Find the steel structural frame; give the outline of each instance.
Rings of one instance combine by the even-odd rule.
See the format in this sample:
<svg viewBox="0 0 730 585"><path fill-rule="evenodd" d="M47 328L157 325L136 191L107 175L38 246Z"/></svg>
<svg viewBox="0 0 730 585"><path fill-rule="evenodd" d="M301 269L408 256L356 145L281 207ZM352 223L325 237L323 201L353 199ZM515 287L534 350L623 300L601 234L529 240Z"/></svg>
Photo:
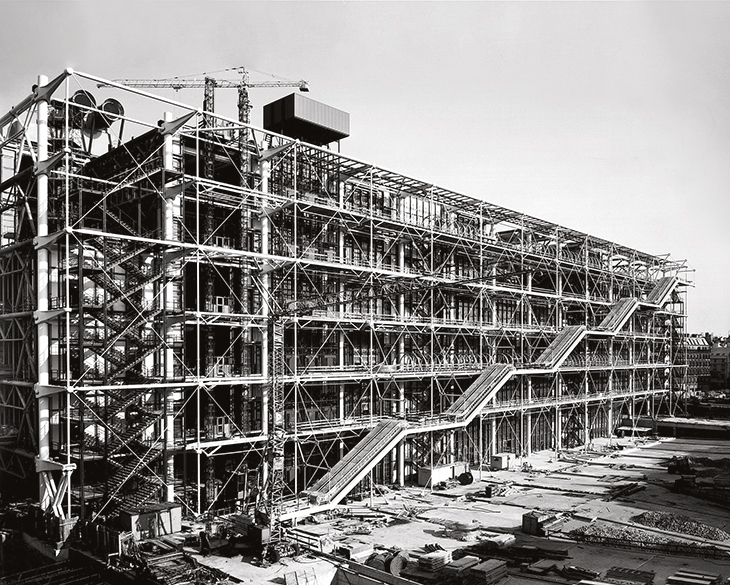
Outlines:
<svg viewBox="0 0 730 585"><path fill-rule="evenodd" d="M686 357L680 339L685 327L684 290L692 273L685 263L650 255L214 114L69 69L0 119L3 159L14 164L0 181L4 225L12 225L15 240L3 236L1 247L3 380L0 386L0 423L18 429L18 441L1 447L3 471L30 478L35 456L42 506L60 516L85 511L79 502L98 501L94 514L105 513L141 494L182 503L191 515L233 506L250 511L259 507L269 469L265 448L273 425L270 406L267 325L271 312L294 301L323 299L322 308L287 319L283 349L286 500L289 510L308 507L298 496L384 417L415 419L443 413L486 365L502 362L514 363L519 372L467 428L410 434L374 471L375 480L404 482L417 467L464 458L480 466L499 445L527 454L535 447L566 448L611 431L618 416L676 410L685 387ZM525 370L567 324L594 329L619 299L645 298L658 278L675 275L681 283L661 308L639 308L619 333L583 340L557 372L537 374ZM101 111L70 100L77 89L92 91L96 84L136 105L123 120L149 138L126 141L109 127L110 154L84 147L78 120ZM34 208L47 177L52 227L48 235L33 232L44 211ZM113 486L93 483L104 456L128 473ZM49 262L51 297L39 298L37 275L42 262ZM40 362L42 336L49 336L56 369ZM128 401L144 414L137 424L130 419ZM326 294L342 293L340 303L324 305ZM43 103L56 111L50 131ZM130 436L136 447L125 450L118 443Z"/></svg>

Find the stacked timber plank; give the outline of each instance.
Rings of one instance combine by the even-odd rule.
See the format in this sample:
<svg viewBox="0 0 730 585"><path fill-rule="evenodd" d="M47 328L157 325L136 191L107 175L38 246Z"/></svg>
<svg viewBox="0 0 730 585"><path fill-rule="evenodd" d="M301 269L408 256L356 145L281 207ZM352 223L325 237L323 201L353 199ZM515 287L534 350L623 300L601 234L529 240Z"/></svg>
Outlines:
<svg viewBox="0 0 730 585"><path fill-rule="evenodd" d="M495 583L507 575L506 561L502 561L497 559L489 559L478 564L470 568L468 573L468 577L465 581L465 585L490 584Z"/></svg>
<svg viewBox="0 0 730 585"><path fill-rule="evenodd" d="M444 568L444 574L451 578L458 578L467 575L469 570L481 562L478 557L468 555L456 560L455 560Z"/></svg>
<svg viewBox="0 0 730 585"><path fill-rule="evenodd" d="M620 567L613 567L605 573L604 581L618 585L653 585L654 579L656 575L653 571L645 571Z"/></svg>
<svg viewBox="0 0 730 585"><path fill-rule="evenodd" d="M719 585L721 578L721 574L707 573L703 573L681 570L676 572L671 576L667 578L667 585Z"/></svg>
<svg viewBox="0 0 730 585"><path fill-rule="evenodd" d="M431 572L439 572L452 562L452 555L451 551L445 551L439 550L422 555L418 560L419 567L420 567Z"/></svg>
<svg viewBox="0 0 730 585"><path fill-rule="evenodd" d="M338 543L337 548L337 553L347 559L362 562L364 561L373 554L373 545L371 543L349 538Z"/></svg>
<svg viewBox="0 0 730 585"><path fill-rule="evenodd" d="M340 531L334 530L328 525L318 526L302 525L291 529L288 533L289 539L310 550L327 553L331 553L335 549L334 539L340 535Z"/></svg>

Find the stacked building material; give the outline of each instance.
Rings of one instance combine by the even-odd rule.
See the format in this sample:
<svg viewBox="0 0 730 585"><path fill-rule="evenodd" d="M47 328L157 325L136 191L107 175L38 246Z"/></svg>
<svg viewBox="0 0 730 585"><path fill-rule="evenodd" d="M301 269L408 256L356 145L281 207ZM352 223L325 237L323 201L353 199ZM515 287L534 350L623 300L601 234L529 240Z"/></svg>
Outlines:
<svg viewBox="0 0 730 585"><path fill-rule="evenodd" d="M596 580L601 574L597 572L586 568L573 565L565 565L561 568L556 568L556 572L563 577L572 580Z"/></svg>
<svg viewBox="0 0 730 585"><path fill-rule="evenodd" d="M333 552L335 547L334 540L342 533L328 525L302 525L296 527L289 531L289 539L303 547L315 551L329 553Z"/></svg>
<svg viewBox="0 0 730 585"><path fill-rule="evenodd" d="M721 578L721 574L707 573L702 573L680 570L667 578L667 585L719 585Z"/></svg>
<svg viewBox="0 0 730 585"><path fill-rule="evenodd" d="M469 569L469 574L468 578L465 582L470 585L483 584L490 584L495 583L507 575L506 561L494 559L489 559Z"/></svg>
<svg viewBox="0 0 730 585"><path fill-rule="evenodd" d="M353 539L346 539L337 545L337 553L349 560L353 560L361 562L369 557L373 554L373 544Z"/></svg>
<svg viewBox="0 0 730 585"><path fill-rule="evenodd" d="M656 574L652 571L645 571L620 567L613 567L605 573L604 581L618 585L652 585Z"/></svg>
<svg viewBox="0 0 730 585"><path fill-rule="evenodd" d="M444 567L452 562L452 555L451 551L434 551L421 556L418 561L420 567L433 572L437 572L443 569Z"/></svg>
<svg viewBox="0 0 730 585"><path fill-rule="evenodd" d="M455 560L444 568L443 574L451 578L456 578L466 574L473 567L479 564L481 560L477 557L468 555L456 560Z"/></svg>

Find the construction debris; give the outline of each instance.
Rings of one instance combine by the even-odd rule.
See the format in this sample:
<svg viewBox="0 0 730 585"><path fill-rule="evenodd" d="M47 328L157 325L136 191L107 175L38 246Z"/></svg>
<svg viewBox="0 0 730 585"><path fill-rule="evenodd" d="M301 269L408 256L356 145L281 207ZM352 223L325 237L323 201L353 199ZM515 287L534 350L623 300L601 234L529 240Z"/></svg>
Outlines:
<svg viewBox="0 0 730 585"><path fill-rule="evenodd" d="M631 482L631 483L617 487L612 489L609 494L606 498L609 502L618 498L625 497L646 489L646 485L635 482Z"/></svg>
<svg viewBox="0 0 730 585"><path fill-rule="evenodd" d="M671 513L655 511L650 511L635 516L630 519L634 522L646 526L668 531L700 537L708 540L721 541L730 540L730 534L722 530L696 521L686 516Z"/></svg>
<svg viewBox="0 0 730 585"><path fill-rule="evenodd" d="M571 531L570 536L580 538L581 536L623 540L627 542L643 542L649 544L661 544L669 542L671 540L666 536L656 534L643 530L629 527L609 525L600 523L594 523Z"/></svg>
<svg viewBox="0 0 730 585"><path fill-rule="evenodd" d="M600 573L590 569L573 565L565 565L561 568L555 567L554 570L557 574L571 580L592 580L599 577Z"/></svg>
<svg viewBox="0 0 730 585"><path fill-rule="evenodd" d="M631 548L691 556L700 556L708 558L719 558L726 559L730 558L729 551L698 542L685 541L645 530L624 526L615 526L596 523L587 526L583 526L569 532L569 536L578 540L591 543L622 548Z"/></svg>

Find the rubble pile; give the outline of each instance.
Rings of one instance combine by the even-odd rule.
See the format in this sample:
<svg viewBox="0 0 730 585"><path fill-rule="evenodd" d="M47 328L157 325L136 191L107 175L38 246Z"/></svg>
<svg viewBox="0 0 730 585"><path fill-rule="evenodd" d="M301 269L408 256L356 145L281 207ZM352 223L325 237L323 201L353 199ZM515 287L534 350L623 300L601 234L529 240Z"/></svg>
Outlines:
<svg viewBox="0 0 730 585"><path fill-rule="evenodd" d="M671 513L654 511L649 511L630 518L634 522L646 526L688 535L696 536L710 540L721 541L730 540L730 534L722 530L693 520L689 517Z"/></svg>
<svg viewBox="0 0 730 585"><path fill-rule="evenodd" d="M445 528L442 532L441 536L463 542L476 542L479 538L480 534L476 531L450 530Z"/></svg>
<svg viewBox="0 0 730 585"><path fill-rule="evenodd" d="M593 523L595 524L585 525L570 532L571 536L583 536L622 540L633 542L640 541L646 544L665 544L671 541L669 538L661 535L649 533L644 530L621 526L613 526Z"/></svg>
<svg viewBox="0 0 730 585"><path fill-rule="evenodd" d="M429 521L433 523L442 525L443 527L440 535L449 538L464 542L474 542L478 540L479 532L482 527L480 522L476 520L472 520L469 522L461 522L449 519L435 518L430 518Z"/></svg>
<svg viewBox="0 0 730 585"><path fill-rule="evenodd" d="M726 472L730 472L730 458L724 458L714 459L706 457L696 457L695 462L703 466L708 467L720 469Z"/></svg>

